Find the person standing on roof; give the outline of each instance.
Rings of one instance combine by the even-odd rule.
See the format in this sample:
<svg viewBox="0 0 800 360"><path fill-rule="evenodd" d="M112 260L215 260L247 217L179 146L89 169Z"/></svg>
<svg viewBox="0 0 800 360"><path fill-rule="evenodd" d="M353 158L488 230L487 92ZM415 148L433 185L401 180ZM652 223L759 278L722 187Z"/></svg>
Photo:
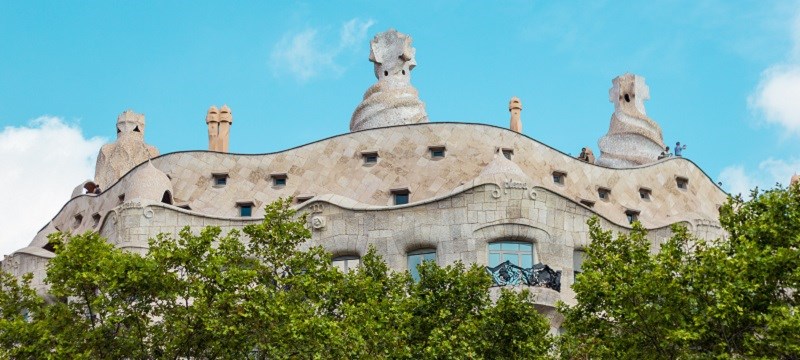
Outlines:
<svg viewBox="0 0 800 360"><path fill-rule="evenodd" d="M680 157L682 156L682 151L686 149L686 145L681 145L681 143L680 142L676 142L676 147L675 145L674 152L675 156Z"/></svg>

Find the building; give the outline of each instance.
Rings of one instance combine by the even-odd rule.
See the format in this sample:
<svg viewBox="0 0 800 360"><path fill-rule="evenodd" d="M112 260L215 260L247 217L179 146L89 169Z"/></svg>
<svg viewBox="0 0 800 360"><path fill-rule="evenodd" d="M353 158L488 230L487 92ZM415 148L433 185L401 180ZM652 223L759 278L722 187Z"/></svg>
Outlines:
<svg viewBox="0 0 800 360"><path fill-rule="evenodd" d="M209 133L209 151L183 151L161 155L144 141L145 117L128 110L117 117L117 141L103 146L98 157L95 179L79 185L68 202L28 245L4 259L2 268L17 275L33 272L35 286L42 292L46 261L54 256L46 235L58 231L96 231L120 248L144 253L149 239L160 233L176 234L183 226L220 226L224 231L261 221L264 205L281 197L294 196L298 210L309 212L310 244L321 245L333 253L335 265L343 269L356 267L369 245L374 245L392 269L415 271L415 264L428 259L444 265L459 261L486 265L499 286L530 287L542 312L550 316L554 330L560 322L554 308L556 301L574 302L570 286L581 266L582 250L589 242L587 219L599 215L604 227L625 232L636 219L649 229L654 251L670 233L670 224L681 223L702 238L723 236L718 220L718 209L727 196L698 166L683 157L658 158L664 148L660 126L646 115L644 103L650 93L642 77L628 73L614 79L609 95L614 108L609 130L599 141L600 155L596 161L590 150L577 159L522 134L521 100L514 97L509 103L510 129L470 123L429 122L425 107L411 81L416 55L409 36L390 30L372 39L370 56L377 80L366 92L350 121L351 132L271 154L230 154L228 148L233 115L227 106L209 108L205 120Z"/></svg>

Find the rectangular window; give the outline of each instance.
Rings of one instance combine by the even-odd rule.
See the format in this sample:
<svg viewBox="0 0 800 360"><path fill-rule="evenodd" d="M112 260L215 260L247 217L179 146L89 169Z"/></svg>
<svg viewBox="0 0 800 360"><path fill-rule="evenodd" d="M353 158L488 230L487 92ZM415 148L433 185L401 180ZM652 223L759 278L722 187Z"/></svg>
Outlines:
<svg viewBox="0 0 800 360"><path fill-rule="evenodd" d="M212 173L213 182L213 186L216 187L222 187L226 185L227 183L228 173L224 173L220 172L221 173Z"/></svg>
<svg viewBox="0 0 800 360"><path fill-rule="evenodd" d="M252 215L254 203L249 201L244 201L240 202L237 202L237 206L239 209L239 213L240 217L251 217Z"/></svg>
<svg viewBox="0 0 800 360"><path fill-rule="evenodd" d="M676 180L677 187L684 190L688 188L688 178L682 177L677 177Z"/></svg>
<svg viewBox="0 0 800 360"><path fill-rule="evenodd" d="M418 268L417 267L424 262L432 261L435 262L436 260L436 249L422 249L424 250L419 250L408 253L407 262L408 260L408 269L414 281L419 281L420 277Z"/></svg>
<svg viewBox="0 0 800 360"><path fill-rule="evenodd" d="M278 173L280 174L271 174L271 177L273 182L273 186L279 187L284 186L287 184L287 174L283 173Z"/></svg>
<svg viewBox="0 0 800 360"><path fill-rule="evenodd" d="M628 220L630 224L631 224L636 221L638 221L640 212L636 210L627 210L625 213Z"/></svg>
<svg viewBox="0 0 800 360"><path fill-rule="evenodd" d="M583 272L582 267L585 257L585 252L582 250L574 250L573 253L573 268L575 275L579 274Z"/></svg>
<svg viewBox="0 0 800 360"><path fill-rule="evenodd" d="M552 174L554 183L561 185L564 185L566 175L567 175L565 172L561 171L554 171Z"/></svg>
<svg viewBox="0 0 800 360"><path fill-rule="evenodd" d="M650 189L646 188L639 188L640 198L646 200L650 200L652 191Z"/></svg>
<svg viewBox="0 0 800 360"><path fill-rule="evenodd" d="M390 191L393 197L393 201L394 205L399 205L408 204L410 199L410 193L408 189L406 188L402 188L404 189L394 189Z"/></svg>
<svg viewBox="0 0 800 360"><path fill-rule="evenodd" d="M356 270L360 264L360 258L357 256L341 256L335 257L332 261L332 265L336 268L340 270L341 272L346 273L352 270Z"/></svg>
<svg viewBox="0 0 800 360"><path fill-rule="evenodd" d="M508 241L501 241L488 244L489 256L489 266L492 267L496 266L506 261L523 268L529 268L533 266L534 257L533 254L533 244L528 242Z"/></svg>
<svg viewBox="0 0 800 360"><path fill-rule="evenodd" d="M599 188L598 189L598 197L603 200L608 200L610 195L610 189L601 187Z"/></svg>
<svg viewBox="0 0 800 360"><path fill-rule="evenodd" d="M362 157L364 165L372 165L377 163L378 161L378 153L376 152L362 152Z"/></svg>
<svg viewBox="0 0 800 360"><path fill-rule="evenodd" d="M444 158L445 156L445 147L441 146L437 146L433 147L429 147L430 154L432 159Z"/></svg>

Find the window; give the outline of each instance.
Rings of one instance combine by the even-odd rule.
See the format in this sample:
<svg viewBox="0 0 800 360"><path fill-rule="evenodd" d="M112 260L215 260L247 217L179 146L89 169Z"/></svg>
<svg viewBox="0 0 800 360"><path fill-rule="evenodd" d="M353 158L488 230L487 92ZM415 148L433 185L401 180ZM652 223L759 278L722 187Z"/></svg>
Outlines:
<svg viewBox="0 0 800 360"><path fill-rule="evenodd" d="M501 241L492 243L488 244L489 256L489 266L492 267L496 266L506 261L510 261L513 264L525 268L529 268L533 266L534 259L533 252L533 244L528 242L510 241Z"/></svg>
<svg viewBox="0 0 800 360"><path fill-rule="evenodd" d="M585 252L582 250L577 250L577 249L573 251L573 267L574 273L576 276L581 273L583 272L582 269L582 265L584 261L585 257Z"/></svg>
<svg viewBox="0 0 800 360"><path fill-rule="evenodd" d="M688 187L688 178L682 177L677 177L676 180L677 187L680 189L686 190Z"/></svg>
<svg viewBox="0 0 800 360"><path fill-rule="evenodd" d="M352 255L346 256L340 256L333 258L332 265L336 268L345 273L351 270L355 270L359 267L360 263L360 257Z"/></svg>
<svg viewBox="0 0 800 360"><path fill-rule="evenodd" d="M280 174L272 174L271 177L273 182L273 186L278 187L285 186L287 182L287 174L283 173L278 173Z"/></svg>
<svg viewBox="0 0 800 360"><path fill-rule="evenodd" d="M634 221L638 221L640 212L636 210L627 210L625 213L628 220L631 225Z"/></svg>
<svg viewBox="0 0 800 360"><path fill-rule="evenodd" d="M187 203L183 203L176 206L178 207L185 210L191 210L191 208L189 204Z"/></svg>
<svg viewBox="0 0 800 360"><path fill-rule="evenodd" d="M430 154L432 159L437 159L444 158L445 156L445 150L446 150L444 146L431 146L433 147L429 147Z"/></svg>
<svg viewBox="0 0 800 360"><path fill-rule="evenodd" d="M552 174L554 183L561 185L564 185L566 175L567 175L565 172L561 171L554 171Z"/></svg>
<svg viewBox="0 0 800 360"><path fill-rule="evenodd" d="M581 199L580 202L582 204L590 208L591 208L594 206L595 202L590 200L585 199Z"/></svg>
<svg viewBox="0 0 800 360"><path fill-rule="evenodd" d="M650 200L652 191L650 190L652 189L644 188L640 188L639 190L640 198L646 200Z"/></svg>
<svg viewBox="0 0 800 360"><path fill-rule="evenodd" d="M414 251L408 253L408 269L414 281L419 281L420 277L419 272L417 266L424 262L431 261L436 262L436 249L422 249Z"/></svg>
<svg viewBox="0 0 800 360"><path fill-rule="evenodd" d="M167 204L172 205L173 203L172 196L171 194L168 190L164 192L161 202Z"/></svg>
<svg viewBox="0 0 800 360"><path fill-rule="evenodd" d="M247 201L243 201L241 202L237 202L237 206L239 209L239 215L242 217L251 217L252 215L253 206L254 206L253 202Z"/></svg>
<svg viewBox="0 0 800 360"><path fill-rule="evenodd" d="M409 202L410 193L408 189L407 188L404 188L400 189L394 189L390 191L393 197L394 206L395 205L399 205L408 204Z"/></svg>
<svg viewBox="0 0 800 360"><path fill-rule="evenodd" d="M297 196L296 198L296 201L298 204L303 203L313 198L313 195L305 195L301 196Z"/></svg>
<svg viewBox="0 0 800 360"><path fill-rule="evenodd" d="M75 229L79 227L82 223L83 219L83 216L80 214L78 214L74 216L73 227L73 229Z"/></svg>
<svg viewBox="0 0 800 360"><path fill-rule="evenodd" d="M213 183L214 187L222 187L226 185L227 183L228 173L212 173Z"/></svg>
<svg viewBox="0 0 800 360"><path fill-rule="evenodd" d="M373 165L377 163L378 161L378 153L374 151L370 152L362 152L362 157L364 165Z"/></svg>
<svg viewBox="0 0 800 360"><path fill-rule="evenodd" d="M505 157L510 160L512 159L514 153L513 149L511 149L505 148L501 150L504 157Z"/></svg>
<svg viewBox="0 0 800 360"><path fill-rule="evenodd" d="M92 227L95 228L99 225L101 219L101 215L98 213L96 213L92 215L93 224Z"/></svg>
<svg viewBox="0 0 800 360"><path fill-rule="evenodd" d="M122 194L118 196L118 200L119 204L122 204L125 200L125 194Z"/></svg>
<svg viewBox="0 0 800 360"><path fill-rule="evenodd" d="M598 188L598 197L603 200L608 200L610 195L610 189L602 187Z"/></svg>

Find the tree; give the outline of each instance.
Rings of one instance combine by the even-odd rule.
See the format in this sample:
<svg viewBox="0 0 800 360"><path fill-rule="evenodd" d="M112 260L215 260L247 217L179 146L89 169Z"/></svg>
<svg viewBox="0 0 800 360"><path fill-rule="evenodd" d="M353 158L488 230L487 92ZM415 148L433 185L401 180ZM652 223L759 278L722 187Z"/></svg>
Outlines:
<svg viewBox="0 0 800 360"><path fill-rule="evenodd" d="M46 279L55 302L48 305L30 289L27 278L20 282L4 273L0 285L5 291L0 297L0 355L7 358L172 359L312 358L318 359L505 358L545 358L553 345L547 321L535 311L530 294L503 291L494 302L489 294L490 279L484 268L457 263L442 268L427 262L420 267L420 282L414 282L408 272L394 273L371 248L357 271L342 273L332 266L330 254L321 247L300 248L310 236L305 217L290 209L291 198L267 205L264 221L224 235L218 227L208 227L197 232L185 227L175 238L163 234L150 241L146 255L119 250L94 232L77 235L56 234L51 239L57 254L48 266Z"/></svg>
<svg viewBox="0 0 800 360"><path fill-rule="evenodd" d="M613 235L601 229L596 218L589 222L592 242L586 252L588 257L573 287L578 301L575 306L559 305L564 316L567 335L560 339L562 358L734 358L738 357L800 359L800 314L798 308L800 281L800 189L796 186L786 189L779 187L765 191L754 190L749 200L734 196L720 210L720 222L729 235L723 239L705 240L693 238L684 227L673 226L673 235L655 254L651 253L645 231L636 223L630 234Z"/></svg>

